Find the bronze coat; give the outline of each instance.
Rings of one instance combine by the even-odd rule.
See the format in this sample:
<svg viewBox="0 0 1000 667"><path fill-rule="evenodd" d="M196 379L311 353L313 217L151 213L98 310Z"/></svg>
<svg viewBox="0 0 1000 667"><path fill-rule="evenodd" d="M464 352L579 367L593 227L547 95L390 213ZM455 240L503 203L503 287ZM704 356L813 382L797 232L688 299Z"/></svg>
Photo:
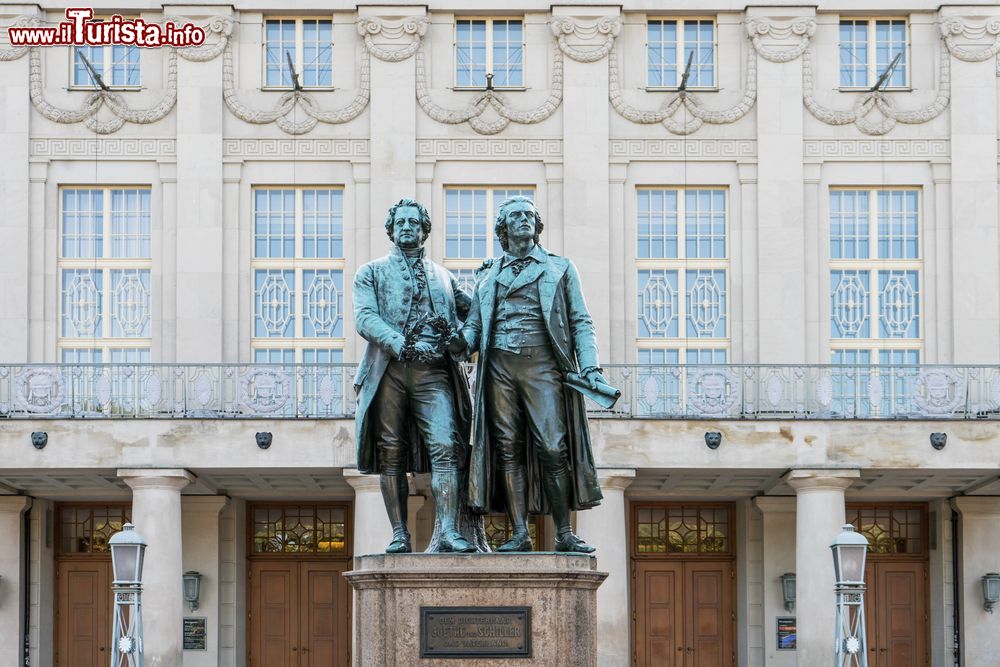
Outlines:
<svg viewBox="0 0 1000 667"><path fill-rule="evenodd" d="M537 279L542 312L548 334L559 368L563 373L577 372L582 368L599 367L595 328L583 296L578 271L570 260L543 251L544 261L531 263L515 278L510 287L512 291ZM469 505L479 511L505 512L505 502L499 485L495 484L494 477L497 468L485 408L484 376L492 331L497 283L501 262L497 261L479 277L470 313L462 332L471 351L478 351L477 378L474 403L475 408L472 451L469 476ZM583 396L564 385L564 396L572 491L570 502L572 510L587 509L600 503L602 496L597 478ZM541 471L530 435L526 435L528 449L526 453L529 511L537 513L547 511L541 485Z"/></svg>
<svg viewBox="0 0 1000 667"><path fill-rule="evenodd" d="M393 346L401 344L414 293L414 281L409 267L401 251L395 245L389 255L363 265L355 275L353 297L356 331L369 342L354 381L357 398L355 425L358 471L365 473L379 473L376 433L372 433L370 407L386 368L394 357ZM460 290L452 273L426 258L424 262L428 290L435 313L445 316L451 325L457 329L469 310L470 297ZM447 362L452 380L457 426L467 454L472 414L468 384L459 362L449 355ZM430 472L429 458L415 423L410 438L410 459L408 467L411 472ZM464 465L465 455L460 454L460 465Z"/></svg>

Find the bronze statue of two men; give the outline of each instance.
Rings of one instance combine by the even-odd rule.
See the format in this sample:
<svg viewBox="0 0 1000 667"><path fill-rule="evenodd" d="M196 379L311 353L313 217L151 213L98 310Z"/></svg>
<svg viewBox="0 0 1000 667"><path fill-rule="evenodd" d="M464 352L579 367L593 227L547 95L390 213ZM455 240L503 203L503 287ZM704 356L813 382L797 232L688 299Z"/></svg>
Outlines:
<svg viewBox="0 0 1000 667"><path fill-rule="evenodd" d="M519 195L501 203L494 228L505 254L483 264L471 300L449 271L425 257L423 247L432 227L426 208L407 198L390 208L384 227L395 245L389 255L360 267L354 280L355 329L369 342L355 379L358 396L356 423L358 467L362 473L377 473L394 535L386 552L409 552L413 548L407 524L408 472L431 472L431 488L435 503L437 551L468 552L480 550L475 537L463 532L462 513L507 512L513 534L497 551L523 552L533 550L527 522L529 513L551 513L556 528L555 551L588 553L595 550L571 531L570 512L595 506L601 501L583 398L609 389L599 366L595 329L585 303L576 266L567 259L546 251L538 243L543 224L531 199ZM474 404L460 362L476 352L478 356Z"/></svg>

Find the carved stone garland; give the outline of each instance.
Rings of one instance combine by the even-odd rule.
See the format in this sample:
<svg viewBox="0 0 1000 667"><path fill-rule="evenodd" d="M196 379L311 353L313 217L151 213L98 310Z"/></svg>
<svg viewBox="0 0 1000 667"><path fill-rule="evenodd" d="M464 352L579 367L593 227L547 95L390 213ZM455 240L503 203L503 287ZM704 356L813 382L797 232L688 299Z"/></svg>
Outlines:
<svg viewBox="0 0 1000 667"><path fill-rule="evenodd" d="M164 95L156 105L142 109L133 109L127 103L124 95L112 91L98 90L88 94L79 109L62 109L45 100L40 47L19 47L0 50L0 61L10 61L29 53L29 92L31 101L40 114L51 121L64 124L83 122L91 130L99 134L113 134L127 123L146 124L154 123L164 118L175 106L177 95L177 56L196 62L206 62L218 56L228 44L233 27L233 21L222 17L216 17L207 25L206 32L219 35L219 40L214 44L178 49L171 48L167 56L167 81ZM41 25L37 17L19 17L13 25ZM106 120L98 119L98 113L103 106L109 109L114 116Z"/></svg>
<svg viewBox="0 0 1000 667"><path fill-rule="evenodd" d="M944 41L942 41L940 58L939 87L934 101L926 107L914 110L897 110L891 99L891 94L883 91L865 92L856 99L854 106L851 110L841 110L831 109L818 103L814 96L814 80L811 48L807 47L803 61L803 102L810 113L817 119L829 125L845 125L853 123L862 133L873 136L881 136L892 130L896 123L913 124L922 124L934 119L947 108L950 98L950 57ZM883 117L878 121L870 121L867 117L872 111L876 111Z"/></svg>
<svg viewBox="0 0 1000 667"><path fill-rule="evenodd" d="M612 47L609 60L609 98L613 107L623 118L638 124L649 124L662 123L671 134L688 135L698 130L704 123L715 124L727 124L735 122L744 117L755 104L757 87L757 66L752 44L748 49L747 69L743 95L738 103L729 108L716 110L706 108L698 98L689 91L680 91L665 99L657 110L641 110L627 103L621 93L617 53L617 49ZM692 117L690 121L677 121L672 118L683 106Z"/></svg>
<svg viewBox="0 0 1000 667"><path fill-rule="evenodd" d="M943 38L949 52L958 59L967 62L982 62L1000 53L1000 17L994 17L978 25L972 25L962 20L954 18L942 22L939 26ZM994 43L974 48L959 45L956 40L959 35L969 39L983 39L991 36Z"/></svg>
<svg viewBox="0 0 1000 667"><path fill-rule="evenodd" d="M746 24L746 30L756 53L770 62L779 63L791 62L803 54L809 46L810 41L816 30L816 22L811 18L799 18L787 24L778 24L766 19L751 19ZM790 48L778 49L764 44L763 39L769 36L778 40L785 40L792 37L798 38L798 44Z"/></svg>

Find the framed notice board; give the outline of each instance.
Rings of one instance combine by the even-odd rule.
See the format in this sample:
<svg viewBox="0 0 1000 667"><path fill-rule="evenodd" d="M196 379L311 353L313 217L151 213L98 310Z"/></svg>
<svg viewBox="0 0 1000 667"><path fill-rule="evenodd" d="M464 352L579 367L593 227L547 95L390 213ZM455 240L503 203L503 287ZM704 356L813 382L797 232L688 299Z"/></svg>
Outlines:
<svg viewBox="0 0 1000 667"><path fill-rule="evenodd" d="M796 617L776 617L776 644L777 650L796 650Z"/></svg>

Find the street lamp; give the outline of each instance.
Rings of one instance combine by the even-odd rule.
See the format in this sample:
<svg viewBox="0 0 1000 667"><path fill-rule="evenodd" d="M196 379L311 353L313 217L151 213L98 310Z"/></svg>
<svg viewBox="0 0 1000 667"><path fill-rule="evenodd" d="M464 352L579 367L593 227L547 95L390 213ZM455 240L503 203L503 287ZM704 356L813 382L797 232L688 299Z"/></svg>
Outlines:
<svg viewBox="0 0 1000 667"><path fill-rule="evenodd" d="M780 578L781 582L782 594L785 610L791 612L793 611L796 598L796 573L783 573Z"/></svg>
<svg viewBox="0 0 1000 667"><path fill-rule="evenodd" d="M189 609L192 612L198 608L200 595L200 581L202 577L201 572L193 571L188 571L183 574L183 592L185 601L188 603Z"/></svg>
<svg viewBox="0 0 1000 667"><path fill-rule="evenodd" d="M131 523L125 523L122 530L109 539L114 575L113 589L114 595L114 619L112 643L112 667L143 667L143 644L141 610L141 594L142 572L146 543L136 531Z"/></svg>
<svg viewBox="0 0 1000 667"><path fill-rule="evenodd" d="M836 580L835 591L837 598L835 651L835 667L867 667L867 660L864 609L864 595L865 587L864 578L868 541L864 536L856 532L851 524L846 524L831 546Z"/></svg>

